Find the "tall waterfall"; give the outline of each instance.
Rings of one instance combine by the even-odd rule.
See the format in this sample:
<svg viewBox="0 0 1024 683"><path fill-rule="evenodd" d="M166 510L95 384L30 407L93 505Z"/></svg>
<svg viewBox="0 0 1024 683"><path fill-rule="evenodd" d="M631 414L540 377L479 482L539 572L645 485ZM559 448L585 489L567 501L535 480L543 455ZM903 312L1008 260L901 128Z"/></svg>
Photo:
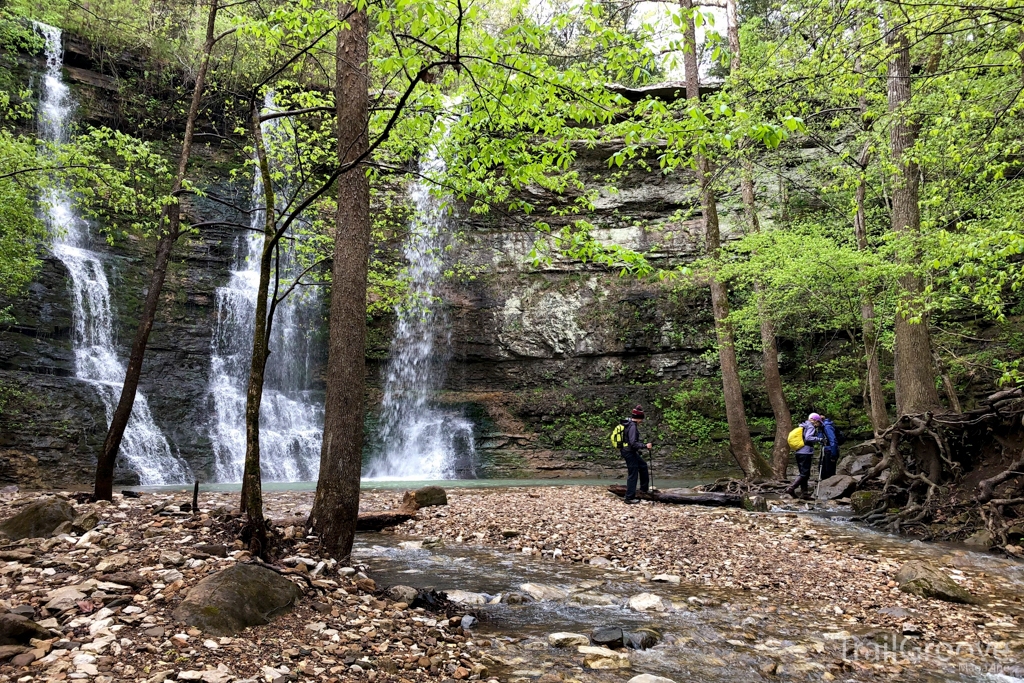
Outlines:
<svg viewBox="0 0 1024 683"><path fill-rule="evenodd" d="M73 344L76 377L93 385L101 396L109 424L119 399L126 369L118 357L113 334L113 315L109 285L100 255L90 250L91 238L88 224L76 212L71 191L58 182L42 194L41 213L53 239L52 252L66 267L72 283L73 319ZM137 391L132 413L120 449L120 454L131 469L138 473L142 485L182 484L191 480L191 473L187 463L173 454L167 440L154 422L145 396ZM50 143L67 143L74 105L68 86L63 79L61 30L36 22L35 27L45 38L47 67L40 99L38 124L41 138Z"/></svg>
<svg viewBox="0 0 1024 683"><path fill-rule="evenodd" d="M412 185L410 196L415 210L403 251L407 261L408 297L396 308L397 322L390 349L390 360L386 367L378 451L367 472L368 478L423 480L474 477L475 449L472 423L458 412L440 407L433 400L443 383L451 353L449 320L438 299L437 290L442 277L448 233L443 207L431 191L429 180L439 178L444 172L444 162L435 151L421 161L420 171L423 178Z"/></svg>
<svg viewBox="0 0 1024 683"><path fill-rule="evenodd" d="M296 287L277 308L272 329L271 350L262 397L260 443L262 477L270 481L310 481L318 477L323 419L323 401L313 389L313 377L318 349L315 333L320 327L321 305L318 287ZM214 450L216 480L220 482L241 482L246 449L245 416L247 384L250 368L261 252L263 248L264 203L262 179L256 168L252 191L251 231L235 241L235 264L227 284L216 290L217 323L213 343L209 392L213 403L215 421L210 434ZM295 255L293 239L282 240L279 267L283 283L292 281L302 270ZM264 139L272 149L284 150L291 135L290 127L276 119L263 124ZM286 182L275 194L283 210L289 190ZM274 109L272 94L267 94L265 108Z"/></svg>

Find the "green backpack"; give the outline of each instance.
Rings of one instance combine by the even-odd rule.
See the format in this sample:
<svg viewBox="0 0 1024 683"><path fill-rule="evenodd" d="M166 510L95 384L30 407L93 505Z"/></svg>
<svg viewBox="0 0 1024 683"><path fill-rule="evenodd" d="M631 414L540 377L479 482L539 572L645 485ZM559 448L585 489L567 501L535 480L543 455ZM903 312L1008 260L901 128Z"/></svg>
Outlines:
<svg viewBox="0 0 1024 683"><path fill-rule="evenodd" d="M610 440L613 448L622 449L625 445L625 423L618 423L610 435Z"/></svg>

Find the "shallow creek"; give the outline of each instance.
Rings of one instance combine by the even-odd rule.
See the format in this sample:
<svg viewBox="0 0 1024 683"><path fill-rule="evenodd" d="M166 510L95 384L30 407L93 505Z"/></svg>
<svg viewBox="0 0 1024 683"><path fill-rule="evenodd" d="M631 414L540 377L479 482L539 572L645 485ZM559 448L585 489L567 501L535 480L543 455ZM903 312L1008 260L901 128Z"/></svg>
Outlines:
<svg viewBox="0 0 1024 683"><path fill-rule="evenodd" d="M616 569L527 557L488 547L452 543L423 549L421 540L379 534L358 535L355 556L380 584L483 593L490 603L467 608L481 619L469 632L485 654L492 674L510 682L544 680L623 681L643 672L677 680L732 683L767 680L848 681L1024 681L1024 628L1008 619L978 624L980 643L923 644L909 627L906 635L849 622L837 606L833 613L804 611L796 605L774 604L770 595L742 590L718 590L657 581ZM951 568L962 567L985 572L988 608L1010 615L1024 614L1024 565L951 546L927 544L879 533L845 521L814 517L807 526L823 540L847 540L859 554L885 556L885 561L930 560ZM629 668L588 669L576 647L550 647L547 636L558 631L585 634L600 626L620 627L625 631L653 627L663 638L651 649L630 651ZM556 589L552 599L509 605L499 599L529 583ZM629 598L644 592L664 599L659 611L638 612L628 606ZM903 610L912 622L914 612Z"/></svg>

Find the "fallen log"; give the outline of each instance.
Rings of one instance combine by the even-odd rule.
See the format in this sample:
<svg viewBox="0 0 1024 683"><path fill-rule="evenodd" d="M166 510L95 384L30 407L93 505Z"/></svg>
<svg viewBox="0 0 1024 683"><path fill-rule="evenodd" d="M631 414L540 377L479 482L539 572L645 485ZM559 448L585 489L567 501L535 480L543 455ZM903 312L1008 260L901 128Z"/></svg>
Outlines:
<svg viewBox="0 0 1024 683"><path fill-rule="evenodd" d="M742 507L743 496L739 494L709 492L697 493L686 493L667 491L658 491L650 493L637 492L637 497L641 499L670 504L686 504L711 506ZM608 491L620 497L625 497L626 486L608 486Z"/></svg>
<svg viewBox="0 0 1024 683"><path fill-rule="evenodd" d="M386 528L399 525L415 517L415 513L398 510L387 510L385 511L371 511L359 514L357 518L356 531L380 531Z"/></svg>

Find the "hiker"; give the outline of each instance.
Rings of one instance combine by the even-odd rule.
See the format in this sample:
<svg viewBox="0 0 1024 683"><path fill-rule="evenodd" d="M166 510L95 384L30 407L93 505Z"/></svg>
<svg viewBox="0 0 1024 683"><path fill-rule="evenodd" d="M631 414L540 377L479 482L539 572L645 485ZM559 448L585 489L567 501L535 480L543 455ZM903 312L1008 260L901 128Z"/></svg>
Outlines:
<svg viewBox="0 0 1024 683"><path fill-rule="evenodd" d="M820 473L819 480L824 480L836 475L836 469L839 459L839 447L842 440L842 433L829 418L822 418L821 423L823 435L823 443L820 461Z"/></svg>
<svg viewBox="0 0 1024 683"><path fill-rule="evenodd" d="M643 443L639 431L639 427L645 416L642 406L638 405L632 410L630 419L626 422L623 437L623 445L620 452L627 464L627 487L624 499L625 504L633 504L641 502L635 496L639 477L640 490L646 494L649 490L649 473L648 466L641 456L641 450L645 448L649 450L652 448L652 443Z"/></svg>
<svg viewBox="0 0 1024 683"><path fill-rule="evenodd" d="M785 493L795 497L796 488L801 488L802 496L806 497L808 493L808 484L810 476L815 444L824 440L820 432L822 424L822 416L816 413L811 413L806 421L798 426L803 429L803 446L796 450L795 454L799 472L798 478L786 489Z"/></svg>

